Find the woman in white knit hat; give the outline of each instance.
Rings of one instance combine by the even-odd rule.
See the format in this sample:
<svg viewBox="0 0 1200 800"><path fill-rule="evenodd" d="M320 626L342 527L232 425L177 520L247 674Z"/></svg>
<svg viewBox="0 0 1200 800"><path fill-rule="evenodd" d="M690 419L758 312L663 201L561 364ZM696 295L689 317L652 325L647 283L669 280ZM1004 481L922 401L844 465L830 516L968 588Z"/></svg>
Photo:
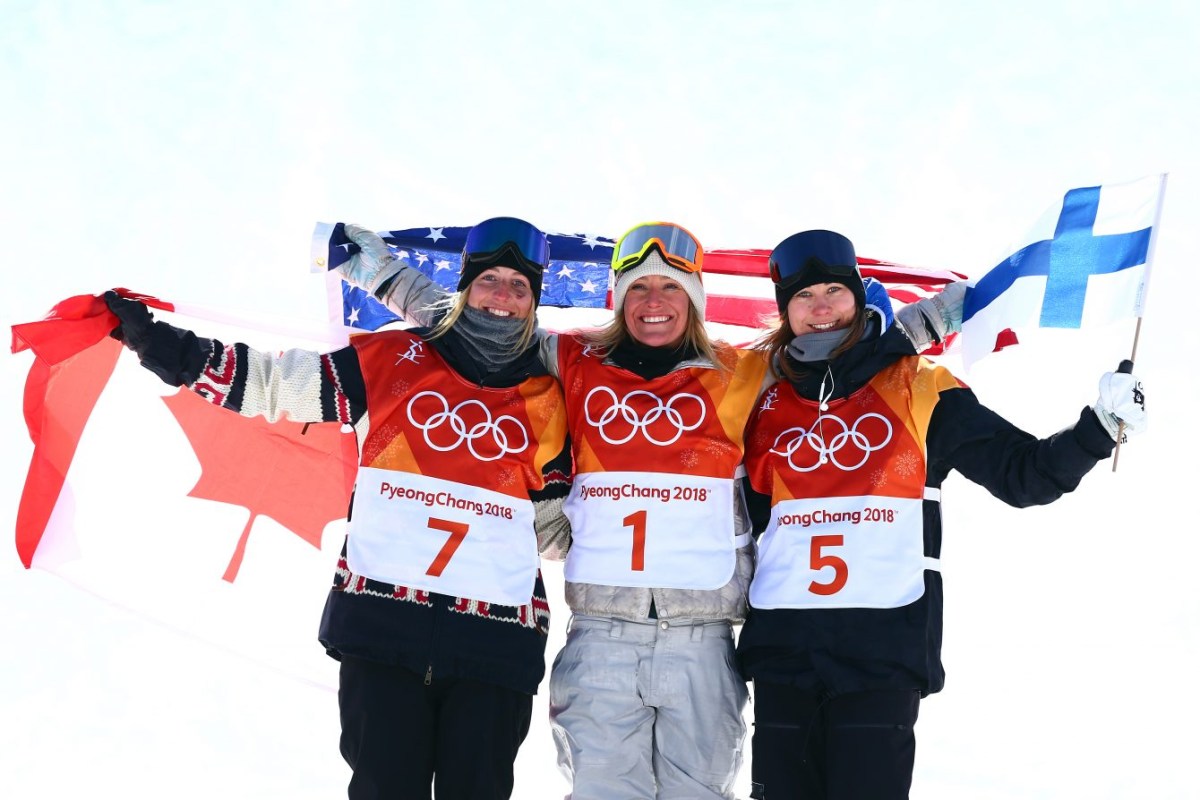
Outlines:
<svg viewBox="0 0 1200 800"><path fill-rule="evenodd" d="M733 626L744 618L753 558L737 479L743 454L742 431L768 373L763 360L709 339L704 326L703 249L689 231L669 223L646 223L627 232L614 247L613 320L599 331L559 339L555 361L567 401L575 473L565 508L572 536L565 567L566 596L573 615L566 645L553 663L550 687L551 719L563 771L573 779L572 798L729 798L741 760L747 691L734 663Z"/></svg>

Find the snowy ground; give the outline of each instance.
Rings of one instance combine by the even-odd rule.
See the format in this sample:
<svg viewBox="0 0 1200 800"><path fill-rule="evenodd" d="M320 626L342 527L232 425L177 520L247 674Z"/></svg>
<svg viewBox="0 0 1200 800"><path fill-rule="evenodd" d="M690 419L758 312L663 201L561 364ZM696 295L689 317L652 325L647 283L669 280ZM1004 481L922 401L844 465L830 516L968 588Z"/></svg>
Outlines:
<svg viewBox="0 0 1200 800"><path fill-rule="evenodd" d="M822 226L848 233L864 256L979 276L1066 189L1171 173L1136 372L1146 381L1152 428L1123 450L1116 474L1103 463L1075 494L1046 509L1011 510L956 475L944 486L947 690L922 704L913 797L923 800L1193 799L1200 695L1200 593L1196 593L1196 397L1196 219L1200 217L1200 53L1196 4L1014 0L1001 6L935 2L747 3L617 0L603 4L448 2L63 2L16 0L2 4L0 79L0 212L10 289L0 294L0 329L38 317L64 296L122 285L241 315L286 312L315 325L326 321L321 279L305 272L313 223L351 220L373 227L460 224L511 213L553 230L613 235L644 219L681 221L711 247L769 247L795 231ZM334 666L315 644L319 599L333 562L302 581L309 593L275 631L317 665L318 680L303 680L181 633L207 622L202 608L165 627L78 589L53 574L21 569L10 544L0 550L0 797L326 798L343 796L348 773L339 756ZM1036 337L962 375L993 409L1041 436L1062 428L1095 399L1097 378L1130 353L1132 323L1114 330ZM27 354L0 359L0 539L11 536L30 449L21 416ZM518 766L517 800L548 800L566 794L547 729L544 685ZM560 648L566 621L559 571L546 567L556 614L548 658ZM133 572L123 592L135 600L152 575Z"/></svg>

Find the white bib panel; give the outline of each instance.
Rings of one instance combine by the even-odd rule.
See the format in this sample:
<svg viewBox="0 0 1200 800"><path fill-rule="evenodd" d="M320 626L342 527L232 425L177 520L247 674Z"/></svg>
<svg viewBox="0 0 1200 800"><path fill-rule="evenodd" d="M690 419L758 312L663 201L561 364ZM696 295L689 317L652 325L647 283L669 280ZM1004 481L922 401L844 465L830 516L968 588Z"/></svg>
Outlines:
<svg viewBox="0 0 1200 800"><path fill-rule="evenodd" d="M757 567L748 596L754 608L895 608L911 603L924 593L924 569L937 568L935 560L924 557L922 499L879 496L784 500L774 507L768 527L759 542Z"/></svg>
<svg viewBox="0 0 1200 800"><path fill-rule="evenodd" d="M530 603L539 564L532 502L482 488L411 473L360 466L347 545L347 562L351 571L379 581L505 605L520 606Z"/></svg>
<svg viewBox="0 0 1200 800"><path fill-rule="evenodd" d="M733 577L736 562L734 530L734 491L733 480L680 474L633 472L603 472L577 474L563 509L572 524L572 542L563 572L568 581L618 586L710 590L722 587Z"/></svg>

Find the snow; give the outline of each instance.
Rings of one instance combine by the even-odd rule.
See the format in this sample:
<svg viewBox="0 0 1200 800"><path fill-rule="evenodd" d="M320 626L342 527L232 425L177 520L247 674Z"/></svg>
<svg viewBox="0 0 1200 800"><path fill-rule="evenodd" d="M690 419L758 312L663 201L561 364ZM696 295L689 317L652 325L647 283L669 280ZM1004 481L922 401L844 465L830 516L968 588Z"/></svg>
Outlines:
<svg viewBox="0 0 1200 800"><path fill-rule="evenodd" d="M1195 492L1195 291L1183 278L1200 259L1197 241L1198 11L1191 6L1016 2L991 12L928 3L788 4L611 3L584 9L539 1L512 7L482 3L209 4L176 7L128 1L102 5L13 3L0 33L1 99L12 123L0 128L0 202L12 289L0 295L0 325L33 320L64 296L122 285L244 315L266 310L322 325L325 313L322 278L303 271L314 221L355 221L377 228L468 223L501 213L526 217L550 229L613 235L644 219L677 219L712 247L768 247L794 231L820 226L847 232L864 256L978 275L1065 189L1171 173L1135 372L1146 384L1150 429L1121 448L1118 470L1103 462L1075 493L1046 508L1012 510L956 474L944 485L947 689L921 703L914 798L1193 798L1200 639ZM45 571L21 569L12 549L0 558L0 795L61 798L109 792L128 797L326 798L343 795L349 772L339 756L335 665L316 644L317 612L304 605L281 627L316 666L313 679L188 634L195 618L167 627ZM1022 344L959 372L987 405L1042 436L1071 423L1133 344L1133 322L1097 330L1022 333ZM0 505L11 532L30 451L20 412L27 354L2 359ZM542 800L567 794L548 731L545 682L517 766L516 799ZM545 566L555 616L548 660L561 648L567 619L557 565ZM747 765L737 794L749 796Z"/></svg>

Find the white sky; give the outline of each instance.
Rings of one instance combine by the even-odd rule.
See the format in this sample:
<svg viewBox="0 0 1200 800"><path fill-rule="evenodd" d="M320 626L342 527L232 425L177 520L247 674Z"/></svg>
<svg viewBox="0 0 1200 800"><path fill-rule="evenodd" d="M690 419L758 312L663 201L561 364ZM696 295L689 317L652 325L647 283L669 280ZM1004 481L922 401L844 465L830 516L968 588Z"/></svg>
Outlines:
<svg viewBox="0 0 1200 800"><path fill-rule="evenodd" d="M14 290L0 295L0 325L33 320L65 296L119 285L242 314L265 312L319 325L325 321L324 280L307 272L308 238L315 221L353 221L377 228L469 224L494 214L518 215L550 229L613 235L646 218L678 220L710 247L770 247L791 232L825 226L849 235L861 255L979 275L1066 189L1170 172L1137 370L1147 387L1152 429L1122 450L1118 472L1103 463L1075 494L1046 509L1011 510L956 475L945 485L946 691L922 703L914 798L1194 798L1194 721L1199 714L1195 520L1187 501L1199 474L1185 449L1195 438L1195 363L1194 287L1181 281L1200 256L1195 234L1200 120L1200 12L1192 2L1009 2L991 12L934 2L284 3L0 2L0 212ZM335 694L273 673L84 594L55 575L21 569L11 545L1 559L0 792L9 797L120 790L129 796L317 798L343 794ZM1109 330L1026 336L1024 345L986 359L964 376L989 406L1040 436L1058 430L1095 398L1097 378L1130 352L1133 323ZM28 354L3 358L1 531L12 531L30 449L20 412ZM545 725L545 683L519 766L517 799L564 795ZM558 651L567 615L553 567L556 618L549 656Z"/></svg>

